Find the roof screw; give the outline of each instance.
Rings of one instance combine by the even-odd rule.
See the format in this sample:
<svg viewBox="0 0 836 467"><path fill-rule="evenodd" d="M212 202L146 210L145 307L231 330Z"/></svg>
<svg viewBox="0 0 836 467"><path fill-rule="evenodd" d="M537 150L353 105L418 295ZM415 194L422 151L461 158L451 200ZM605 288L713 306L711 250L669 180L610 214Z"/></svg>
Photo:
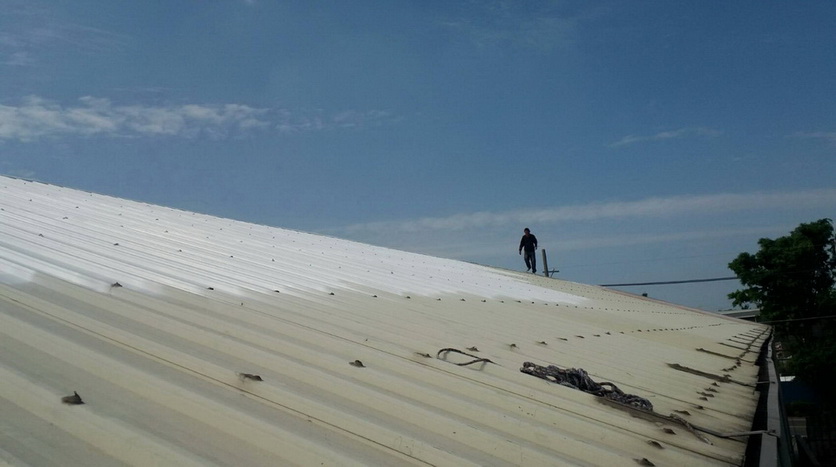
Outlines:
<svg viewBox="0 0 836 467"><path fill-rule="evenodd" d="M262 377L256 374L242 373L238 373L239 377L242 381L247 379L255 381L263 381Z"/></svg>

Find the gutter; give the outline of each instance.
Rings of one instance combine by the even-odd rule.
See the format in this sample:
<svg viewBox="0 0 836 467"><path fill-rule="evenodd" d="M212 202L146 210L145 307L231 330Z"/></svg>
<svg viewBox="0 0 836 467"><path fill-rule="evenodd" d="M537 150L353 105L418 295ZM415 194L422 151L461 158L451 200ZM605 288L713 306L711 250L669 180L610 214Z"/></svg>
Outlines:
<svg viewBox="0 0 836 467"><path fill-rule="evenodd" d="M760 395L752 427L753 435L749 437L744 464L747 467L792 467L793 452L787 423L783 408L780 391L780 378L775 366L772 349L772 335L763 344L758 361L760 368L757 389Z"/></svg>

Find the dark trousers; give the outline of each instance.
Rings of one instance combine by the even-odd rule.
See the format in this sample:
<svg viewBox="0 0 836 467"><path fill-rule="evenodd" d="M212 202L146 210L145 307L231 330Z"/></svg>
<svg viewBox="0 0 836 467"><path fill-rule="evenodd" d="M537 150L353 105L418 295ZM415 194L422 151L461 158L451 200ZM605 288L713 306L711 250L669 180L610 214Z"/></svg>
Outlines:
<svg viewBox="0 0 836 467"><path fill-rule="evenodd" d="M524 251L524 260L526 265L533 273L536 272L536 258L535 251Z"/></svg>

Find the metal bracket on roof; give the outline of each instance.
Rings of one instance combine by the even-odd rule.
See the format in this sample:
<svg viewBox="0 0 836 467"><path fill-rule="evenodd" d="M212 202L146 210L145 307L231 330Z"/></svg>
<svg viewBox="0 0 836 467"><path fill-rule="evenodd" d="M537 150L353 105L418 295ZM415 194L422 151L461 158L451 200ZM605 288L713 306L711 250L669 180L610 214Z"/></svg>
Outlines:
<svg viewBox="0 0 836 467"><path fill-rule="evenodd" d="M668 363L667 365L672 368L681 371L686 372L721 382L734 383L748 387L755 387L755 385L734 380L727 374L722 376L687 367L676 363Z"/></svg>
<svg viewBox="0 0 836 467"><path fill-rule="evenodd" d="M773 430L757 430L753 431L738 432L724 433L719 436L725 438L743 437L746 436L760 435L779 436Z"/></svg>
<svg viewBox="0 0 836 467"><path fill-rule="evenodd" d="M624 410L631 414L632 416L653 422L657 422L662 421L682 426L703 442L713 446L713 444L709 439L698 432L699 431L707 433L716 436L720 436L720 434L712 430L692 425L692 424L676 414L672 414L667 416L654 412L650 412L638 409L629 405L621 403L617 401L604 398L595 398L600 402L606 405Z"/></svg>
<svg viewBox="0 0 836 467"><path fill-rule="evenodd" d="M740 361L744 361L751 364L756 363L753 361L745 360L737 356L732 356L717 352L709 350L702 348L698 348L695 350L702 352L721 357L733 360Z"/></svg>

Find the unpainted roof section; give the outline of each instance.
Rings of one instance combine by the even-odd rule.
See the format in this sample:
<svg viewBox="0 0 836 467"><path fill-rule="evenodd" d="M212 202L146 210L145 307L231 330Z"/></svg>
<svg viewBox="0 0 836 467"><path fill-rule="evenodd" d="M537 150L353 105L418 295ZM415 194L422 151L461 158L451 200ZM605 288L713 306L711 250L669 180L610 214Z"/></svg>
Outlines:
<svg viewBox="0 0 836 467"><path fill-rule="evenodd" d="M757 356L770 331L766 326L592 286L399 251L316 235L230 220L7 177L0 180L0 460L23 465L623 465L740 465L747 438L721 436L750 429L756 404ZM652 402L652 414L605 403L605 399L520 372L524 362L585 370L596 382L608 382Z"/></svg>

